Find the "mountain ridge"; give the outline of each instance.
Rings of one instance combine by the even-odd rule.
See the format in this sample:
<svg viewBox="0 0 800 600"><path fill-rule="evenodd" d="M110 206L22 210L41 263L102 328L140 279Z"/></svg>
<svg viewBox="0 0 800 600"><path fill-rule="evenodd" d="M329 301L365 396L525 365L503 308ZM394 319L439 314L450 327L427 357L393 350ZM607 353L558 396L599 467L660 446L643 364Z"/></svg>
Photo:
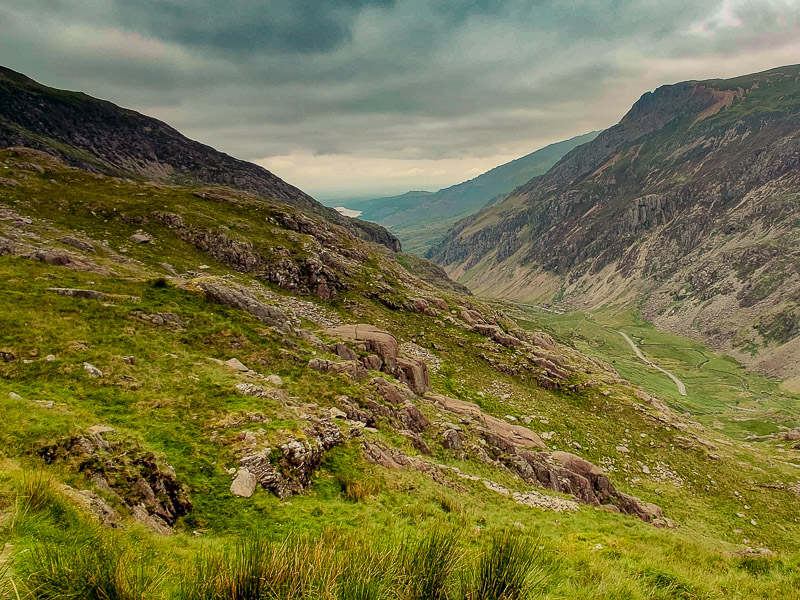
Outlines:
<svg viewBox="0 0 800 600"><path fill-rule="evenodd" d="M492 206L459 222L444 241L427 254L478 293L545 302L556 300L576 309L648 296L644 314L661 325L735 353L739 359L786 377L798 369L795 359L789 367L776 367L773 357L781 354L779 347L794 339L798 314L791 300L796 282L795 269L760 247L777 243L790 248L796 235L790 224L798 174L798 110L800 106L800 67L793 65L737 78L673 84L644 94L619 123L565 156L544 175L531 180ZM755 254L755 263L734 270L731 266L731 252ZM713 273L704 280L694 271ZM748 293L747 286L759 288L757 294Z"/></svg>
<svg viewBox="0 0 800 600"><path fill-rule="evenodd" d="M491 169L469 180L433 192L423 191L411 191L398 195L346 202L348 208L362 211L361 218L377 222L395 232L407 246L409 251L422 254L436 241L445 234L450 225L463 216L471 213L494 201L537 174L543 173L566 153L576 146L592 140L600 132L592 132L560 142L550 144L540 149ZM332 201L328 204L341 204L341 201Z"/></svg>
<svg viewBox="0 0 800 600"><path fill-rule="evenodd" d="M96 173L171 183L225 185L267 198L273 198L310 211L347 228L368 240L383 244L396 251L401 249L396 238L381 228L344 217L262 167L230 156L186 137L166 123L104 100L100 100L83 93L50 88L22 74L0 66L0 147L25 146L51 152L71 164Z"/></svg>

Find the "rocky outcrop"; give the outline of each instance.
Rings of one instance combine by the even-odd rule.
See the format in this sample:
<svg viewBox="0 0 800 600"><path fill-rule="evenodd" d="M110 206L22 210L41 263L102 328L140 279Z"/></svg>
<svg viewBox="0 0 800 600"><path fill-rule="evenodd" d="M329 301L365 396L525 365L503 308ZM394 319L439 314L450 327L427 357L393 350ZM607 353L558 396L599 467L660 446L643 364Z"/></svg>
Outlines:
<svg viewBox="0 0 800 600"><path fill-rule="evenodd" d="M163 525L168 530L182 516L188 514L192 507L187 488L180 483L171 467L163 467L152 453L145 450L133 441L116 438L112 428L105 427L83 436L68 437L40 448L38 453L47 463L65 463L88 476L118 496L121 502L130 508L134 516L151 524Z"/></svg>
<svg viewBox="0 0 800 600"><path fill-rule="evenodd" d="M319 467L325 452L342 442L342 436L337 426L329 418L317 419L312 418L310 428L305 439L295 439L282 444L276 452L268 448L246 456L240 460L241 468L253 477L266 489L280 498L286 498L302 492L309 486L313 472Z"/></svg>
<svg viewBox="0 0 800 600"><path fill-rule="evenodd" d="M190 282L187 287L201 290L210 299L221 304L242 310L252 315L265 324L274 327L280 331L285 332L292 332L292 327L287 316L276 307L266 304L260 300L249 290L241 286L229 283L223 283L214 279L198 279Z"/></svg>
<svg viewBox="0 0 800 600"><path fill-rule="evenodd" d="M663 513L659 507L618 491L600 468L586 460L573 454L561 451L532 453L523 451L512 455L509 462L520 477L528 483L540 485L551 490L571 495L581 503L607 507L622 513L635 516L647 522L663 519Z"/></svg>
<svg viewBox="0 0 800 600"><path fill-rule="evenodd" d="M354 342L361 351L375 353L365 360L365 364L370 368L375 370L379 369L394 376L407 385L417 394L423 396L430 388L430 379L427 365L424 360L401 354L399 345L396 338L389 333L367 324L345 325L327 329L326 333L331 336Z"/></svg>
<svg viewBox="0 0 800 600"><path fill-rule="evenodd" d="M495 438L496 443L500 443L512 449L518 446L522 448L538 448L545 449L546 445L536 433L521 425L514 425L485 413L476 404L429 392L425 397L448 411L467 418L483 431Z"/></svg>
<svg viewBox="0 0 800 600"><path fill-rule="evenodd" d="M31 258L45 263L49 265L63 267L78 271L91 272L106 275L110 275L112 270L98 265L89 259L64 252L53 250L38 250L31 255Z"/></svg>
<svg viewBox="0 0 800 600"><path fill-rule="evenodd" d="M99 495L89 490L77 490L67 485L59 486L60 491L83 510L88 513L94 516L101 525L105 527L116 528L122 528L122 522L119 515L115 509Z"/></svg>
<svg viewBox="0 0 800 600"><path fill-rule="evenodd" d="M380 357L386 367L386 372L392 372L396 369L399 352L399 345L395 337L387 332L367 324L358 324L356 325L344 325L326 330L329 335L358 343L364 351L370 351Z"/></svg>
<svg viewBox="0 0 800 600"><path fill-rule="evenodd" d="M372 379L369 383L371 388L376 392L378 396L392 407L388 410L381 410L379 406L374 406L374 411L400 424L399 429L405 429L415 433L420 433L426 430L430 425L428 420L414 403L408 390L394 384L381 377Z"/></svg>
<svg viewBox="0 0 800 600"><path fill-rule="evenodd" d="M318 372L344 374L348 376L355 381L361 381L369 376L369 374L365 367L360 362L352 361L334 361L318 358L313 358L308 363L308 368Z"/></svg>

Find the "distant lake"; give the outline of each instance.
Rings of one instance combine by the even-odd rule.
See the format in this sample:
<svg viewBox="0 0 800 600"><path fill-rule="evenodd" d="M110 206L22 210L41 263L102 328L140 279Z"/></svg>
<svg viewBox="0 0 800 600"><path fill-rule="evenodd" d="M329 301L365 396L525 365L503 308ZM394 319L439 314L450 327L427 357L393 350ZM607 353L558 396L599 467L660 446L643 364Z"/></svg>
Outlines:
<svg viewBox="0 0 800 600"><path fill-rule="evenodd" d="M349 209L345 207L341 206L337 206L333 208L344 216L355 218L360 217L363 211Z"/></svg>

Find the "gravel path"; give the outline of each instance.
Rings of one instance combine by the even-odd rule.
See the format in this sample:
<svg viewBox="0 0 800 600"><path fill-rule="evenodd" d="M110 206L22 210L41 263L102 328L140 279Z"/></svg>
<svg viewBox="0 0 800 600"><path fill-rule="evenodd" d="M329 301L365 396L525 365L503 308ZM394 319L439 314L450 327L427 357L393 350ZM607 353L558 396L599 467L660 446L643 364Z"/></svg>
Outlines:
<svg viewBox="0 0 800 600"><path fill-rule="evenodd" d="M670 372L660 367L648 359L644 355L636 344L626 333L619 331L623 338L627 341L634 351L638 358L639 358L648 365L665 374L676 384L679 392L682 396L686 396L686 388L685 384Z"/></svg>

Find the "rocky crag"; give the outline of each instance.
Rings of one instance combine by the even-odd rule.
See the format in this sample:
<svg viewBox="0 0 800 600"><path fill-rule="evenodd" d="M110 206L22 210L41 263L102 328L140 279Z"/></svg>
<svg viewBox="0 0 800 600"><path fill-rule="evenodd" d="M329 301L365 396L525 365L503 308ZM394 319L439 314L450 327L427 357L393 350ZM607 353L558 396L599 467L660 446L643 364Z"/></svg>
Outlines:
<svg viewBox="0 0 800 600"><path fill-rule="evenodd" d="M595 140L574 150L545 174L514 190L505 200L461 221L429 256L478 293L586 308L612 301L634 301L646 296L642 314L660 326L704 341L772 374L787 376L800 372L800 354L797 350L800 316L797 304L800 277L796 268L798 189L800 182L800 67L792 66L729 80L694 81L665 86L643 96L617 125L601 133Z"/></svg>

